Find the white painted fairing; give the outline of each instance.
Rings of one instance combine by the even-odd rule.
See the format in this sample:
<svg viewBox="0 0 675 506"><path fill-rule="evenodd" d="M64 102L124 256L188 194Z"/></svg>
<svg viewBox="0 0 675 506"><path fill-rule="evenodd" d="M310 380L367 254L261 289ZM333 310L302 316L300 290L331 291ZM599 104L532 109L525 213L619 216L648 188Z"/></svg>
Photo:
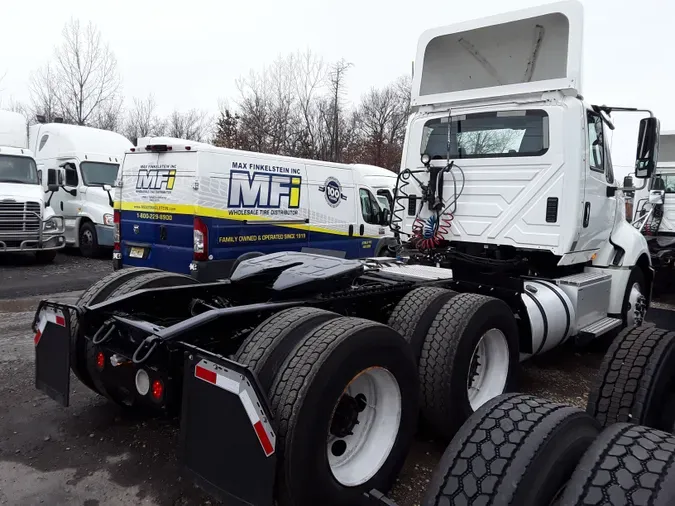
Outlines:
<svg viewBox="0 0 675 506"><path fill-rule="evenodd" d="M581 4L576 1L565 1L428 30L419 38L412 91L412 104L416 106L428 104L449 103L554 90L565 90L568 95L576 95L581 92L582 44L583 13Z"/></svg>
<svg viewBox="0 0 675 506"><path fill-rule="evenodd" d="M21 114L16 112L0 110L0 147L28 148L27 137L27 122L25 117Z"/></svg>

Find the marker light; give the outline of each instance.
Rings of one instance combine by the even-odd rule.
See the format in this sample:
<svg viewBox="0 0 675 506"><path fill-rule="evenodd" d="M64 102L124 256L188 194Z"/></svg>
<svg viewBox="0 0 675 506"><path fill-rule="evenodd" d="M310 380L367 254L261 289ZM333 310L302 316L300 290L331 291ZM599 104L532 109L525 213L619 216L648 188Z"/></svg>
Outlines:
<svg viewBox="0 0 675 506"><path fill-rule="evenodd" d="M430 155L426 153L425 153L421 155L421 163L426 166L427 165L430 163L431 159Z"/></svg>

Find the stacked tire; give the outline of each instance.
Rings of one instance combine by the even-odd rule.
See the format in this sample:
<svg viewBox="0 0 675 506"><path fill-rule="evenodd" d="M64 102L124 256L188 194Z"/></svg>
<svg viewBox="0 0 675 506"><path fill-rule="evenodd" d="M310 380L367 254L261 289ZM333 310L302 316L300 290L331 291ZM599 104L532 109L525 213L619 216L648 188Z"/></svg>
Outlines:
<svg viewBox="0 0 675 506"><path fill-rule="evenodd" d="M518 329L513 312L506 303L498 299L472 293L458 294L450 290L436 287L422 287L409 292L394 309L388 321L389 326L400 333L410 344L417 362L421 394L421 411L424 422L438 436L449 441L472 413L491 399L514 389L519 360Z"/></svg>
<svg viewBox="0 0 675 506"><path fill-rule="evenodd" d="M502 395L487 403L469 418L449 445L434 472L422 506L475 506L482 505L505 506L584 506L599 505L664 506L675 504L675 437L668 433L643 426L624 423L614 424L602 431L599 422L582 410L527 395Z"/></svg>

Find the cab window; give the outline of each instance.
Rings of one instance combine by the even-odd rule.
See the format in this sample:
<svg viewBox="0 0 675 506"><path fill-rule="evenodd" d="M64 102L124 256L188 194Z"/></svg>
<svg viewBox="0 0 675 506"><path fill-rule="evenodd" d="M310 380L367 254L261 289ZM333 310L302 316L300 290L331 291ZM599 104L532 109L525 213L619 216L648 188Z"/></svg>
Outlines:
<svg viewBox="0 0 675 506"><path fill-rule="evenodd" d="M593 112L588 112L587 119L588 141L588 157L590 170L605 174L606 179L609 184L614 184L613 168L605 140L605 131L603 122L601 116Z"/></svg>
<svg viewBox="0 0 675 506"><path fill-rule="evenodd" d="M361 209L363 218L366 223L375 225L379 224L380 208L375 198L369 190L363 189L359 190Z"/></svg>
<svg viewBox="0 0 675 506"><path fill-rule="evenodd" d="M77 172L73 163L68 163L64 166L65 172L65 186L69 186L74 187L78 186L78 181L79 183Z"/></svg>

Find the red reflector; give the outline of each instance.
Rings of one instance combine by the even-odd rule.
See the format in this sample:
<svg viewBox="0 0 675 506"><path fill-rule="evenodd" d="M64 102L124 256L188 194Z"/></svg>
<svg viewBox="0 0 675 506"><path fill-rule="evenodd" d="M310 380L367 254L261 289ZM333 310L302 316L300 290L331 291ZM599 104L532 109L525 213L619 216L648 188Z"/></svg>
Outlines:
<svg viewBox="0 0 675 506"><path fill-rule="evenodd" d="M274 451L272 444L265 430L261 421L259 421L253 425L253 426L256 433L262 446L266 456L270 456Z"/></svg>
<svg viewBox="0 0 675 506"><path fill-rule="evenodd" d="M162 382L158 380L155 380L152 385L152 396L157 400L161 400L161 399L163 395L163 387L164 389Z"/></svg>
<svg viewBox="0 0 675 506"><path fill-rule="evenodd" d="M187 146L186 145L185 150L189 151L191 150L191 146Z"/></svg>
<svg viewBox="0 0 675 506"><path fill-rule="evenodd" d="M41 338L41 334L42 335L40 330L38 330L35 335L34 338L34 342L35 346L37 346Z"/></svg>
<svg viewBox="0 0 675 506"><path fill-rule="evenodd" d="M136 148L130 148L131 153L132 152L135 152Z"/></svg>
<svg viewBox="0 0 675 506"><path fill-rule="evenodd" d="M195 369L195 375L196 377L213 384L216 384L217 376L215 372L208 370L198 365L197 365Z"/></svg>
<svg viewBox="0 0 675 506"><path fill-rule="evenodd" d="M56 315L55 319L55 323L60 326L64 327L66 326L65 319L63 316Z"/></svg>
<svg viewBox="0 0 675 506"><path fill-rule="evenodd" d="M104 353L100 352L97 354L96 363L97 367L100 371L104 368L105 364L105 357Z"/></svg>

